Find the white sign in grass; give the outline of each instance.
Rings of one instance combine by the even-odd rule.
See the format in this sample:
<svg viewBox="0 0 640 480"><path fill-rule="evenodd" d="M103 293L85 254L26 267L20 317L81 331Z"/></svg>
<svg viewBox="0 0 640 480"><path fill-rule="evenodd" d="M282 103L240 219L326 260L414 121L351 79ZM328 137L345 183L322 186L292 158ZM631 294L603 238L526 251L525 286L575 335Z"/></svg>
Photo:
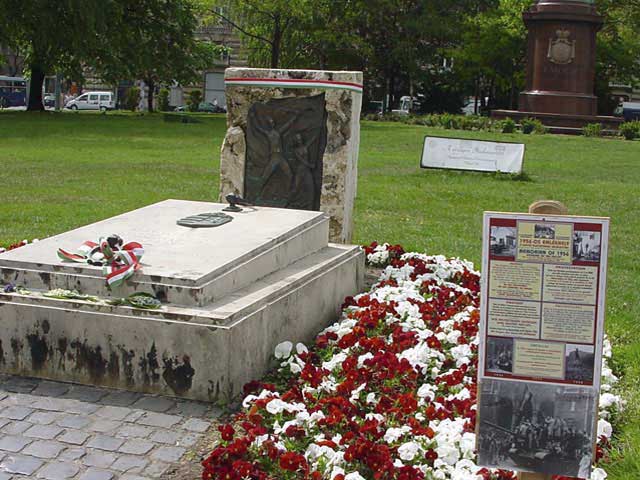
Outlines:
<svg viewBox="0 0 640 480"><path fill-rule="evenodd" d="M421 164L421 168L435 168L521 174L523 165L525 150L525 144L516 143L498 142L425 136Z"/></svg>

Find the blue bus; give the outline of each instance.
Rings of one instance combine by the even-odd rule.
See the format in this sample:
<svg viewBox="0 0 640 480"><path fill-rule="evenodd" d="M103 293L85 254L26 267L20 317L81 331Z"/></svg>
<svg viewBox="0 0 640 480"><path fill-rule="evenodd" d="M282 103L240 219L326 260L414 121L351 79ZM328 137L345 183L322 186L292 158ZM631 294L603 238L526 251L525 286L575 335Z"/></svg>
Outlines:
<svg viewBox="0 0 640 480"><path fill-rule="evenodd" d="M21 106L26 106L27 96L27 83L25 79L21 77L0 76L0 108L14 107Z"/></svg>

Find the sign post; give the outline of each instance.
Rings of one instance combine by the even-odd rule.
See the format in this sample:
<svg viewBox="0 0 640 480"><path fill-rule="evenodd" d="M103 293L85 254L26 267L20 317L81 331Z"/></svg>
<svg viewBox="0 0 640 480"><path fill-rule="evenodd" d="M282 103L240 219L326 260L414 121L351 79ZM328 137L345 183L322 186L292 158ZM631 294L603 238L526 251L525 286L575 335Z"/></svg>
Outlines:
<svg viewBox="0 0 640 480"><path fill-rule="evenodd" d="M541 201L530 205L528 214L484 212L483 273L481 312L477 436L478 465L518 471L520 480L549 480L553 474L588 479L595 452L604 324L604 302L609 223L609 218L568 216L567 208L558 201Z"/></svg>

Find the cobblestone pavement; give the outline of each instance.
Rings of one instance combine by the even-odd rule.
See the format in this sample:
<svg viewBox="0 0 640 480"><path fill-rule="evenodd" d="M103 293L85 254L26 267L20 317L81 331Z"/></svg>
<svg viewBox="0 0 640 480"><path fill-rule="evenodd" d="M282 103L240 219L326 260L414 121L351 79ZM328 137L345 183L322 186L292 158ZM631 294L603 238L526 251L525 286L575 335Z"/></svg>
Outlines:
<svg viewBox="0 0 640 480"><path fill-rule="evenodd" d="M212 421L224 412L209 404L114 390L17 377L0 376L0 480L21 480L27 478L51 480L75 479L86 480L131 480L156 479L180 465L210 433Z"/></svg>

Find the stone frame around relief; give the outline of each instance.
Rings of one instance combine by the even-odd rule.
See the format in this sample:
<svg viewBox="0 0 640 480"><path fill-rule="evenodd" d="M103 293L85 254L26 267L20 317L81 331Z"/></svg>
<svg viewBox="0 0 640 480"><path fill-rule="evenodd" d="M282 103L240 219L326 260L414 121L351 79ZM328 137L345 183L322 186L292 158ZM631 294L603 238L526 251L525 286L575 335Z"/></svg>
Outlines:
<svg viewBox="0 0 640 480"><path fill-rule="evenodd" d="M249 109L245 136L246 152L244 170L244 198L255 205L319 211L323 178L323 159L327 142L327 117L325 93L303 97L294 97L274 98L266 101L253 103Z"/></svg>

